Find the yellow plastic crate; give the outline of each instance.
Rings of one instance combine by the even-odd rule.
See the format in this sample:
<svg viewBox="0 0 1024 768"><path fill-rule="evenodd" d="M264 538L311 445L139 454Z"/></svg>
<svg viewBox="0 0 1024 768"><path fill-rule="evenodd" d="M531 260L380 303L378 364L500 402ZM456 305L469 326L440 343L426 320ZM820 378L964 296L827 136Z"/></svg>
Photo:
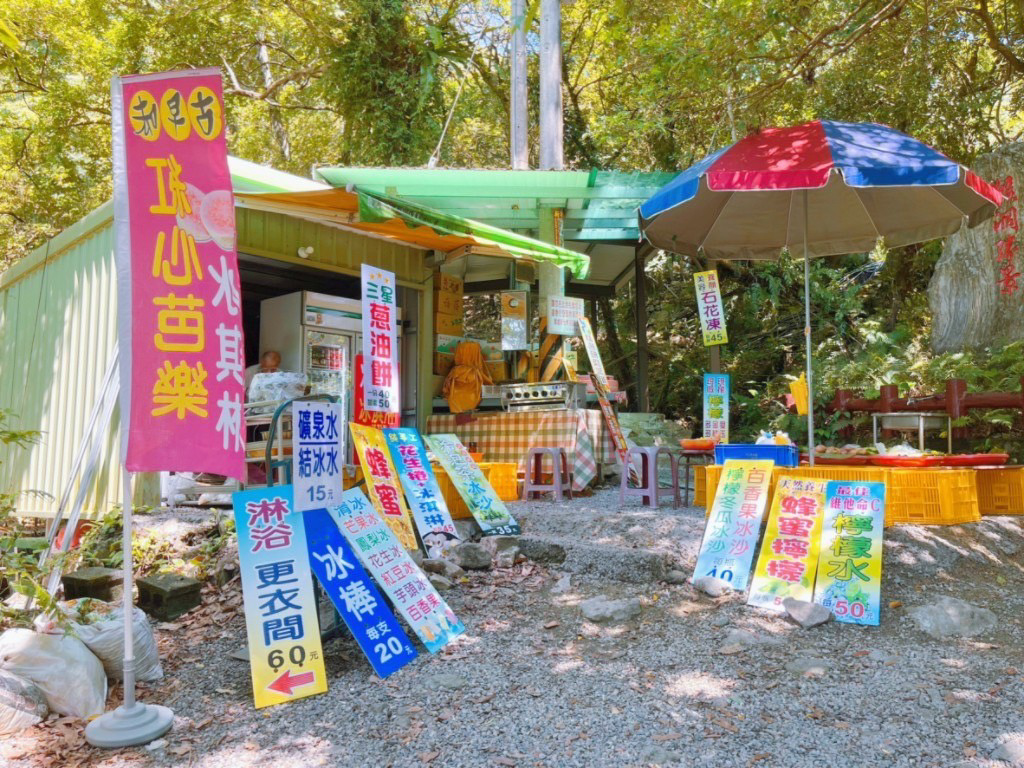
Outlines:
<svg viewBox="0 0 1024 768"><path fill-rule="evenodd" d="M694 484L693 505L707 507L706 499L707 497L706 486L706 465L697 464L693 466L694 474Z"/></svg>
<svg viewBox="0 0 1024 768"><path fill-rule="evenodd" d="M983 468L975 470L979 509L980 515L1024 515L1024 468Z"/></svg>
<svg viewBox="0 0 1024 768"><path fill-rule="evenodd" d="M467 519L473 517L462 498L450 480L445 470L438 463L432 463L432 467L435 475L443 498L453 519Z"/></svg>
<svg viewBox="0 0 1024 768"><path fill-rule="evenodd" d="M870 482L883 482L887 485L886 500L886 526L902 523L952 525L980 520L978 486L975 480L975 471L968 469L893 469L869 466L828 467L804 467L794 468L775 467L769 491L772 498L778 479L785 476L809 479ZM705 493L708 511L712 506L723 468L719 465L706 466ZM1017 487L1020 514L1024 514L1024 476Z"/></svg>
<svg viewBox="0 0 1024 768"><path fill-rule="evenodd" d="M518 466L514 463L492 463L480 465L496 493L501 500L506 502L519 500L518 483Z"/></svg>
<svg viewBox="0 0 1024 768"><path fill-rule="evenodd" d="M886 525L903 523L940 525L948 525L980 521L980 516L975 471L968 469L889 469L886 499Z"/></svg>

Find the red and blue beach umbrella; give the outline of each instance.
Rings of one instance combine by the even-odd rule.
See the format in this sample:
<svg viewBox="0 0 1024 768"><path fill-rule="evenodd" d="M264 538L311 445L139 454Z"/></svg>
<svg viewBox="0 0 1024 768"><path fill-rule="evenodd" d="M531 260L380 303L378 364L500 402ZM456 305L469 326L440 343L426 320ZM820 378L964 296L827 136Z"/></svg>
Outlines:
<svg viewBox="0 0 1024 768"><path fill-rule="evenodd" d="M1002 200L1000 193L975 174L934 149L884 125L817 120L802 125L762 130L712 154L683 172L638 208L643 236L653 245L672 252L716 260L775 260L784 250L799 258L871 251L881 237L890 248L947 236L965 224L972 227L990 217ZM805 296L807 383L813 404L808 266L805 261ZM808 409L808 444L813 465L814 424L812 407Z"/></svg>
<svg viewBox="0 0 1024 768"><path fill-rule="evenodd" d="M764 129L712 154L680 174L651 197L638 209L645 238L658 248L695 256L700 250L710 259L777 259L785 246L796 258L803 255L805 235L811 257L870 251L881 236L891 248L941 237L955 232L965 221L970 227L991 216L1002 197L977 175L927 145L884 125L819 120L793 127ZM807 226L805 231L803 204L806 192Z"/></svg>

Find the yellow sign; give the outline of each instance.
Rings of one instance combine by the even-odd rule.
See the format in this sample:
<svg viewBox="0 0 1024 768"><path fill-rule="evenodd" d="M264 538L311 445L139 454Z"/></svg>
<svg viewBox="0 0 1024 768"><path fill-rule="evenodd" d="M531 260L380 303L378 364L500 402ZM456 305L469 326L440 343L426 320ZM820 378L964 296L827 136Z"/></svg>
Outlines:
<svg viewBox="0 0 1024 768"><path fill-rule="evenodd" d="M815 586L814 601L830 609L837 621L877 626L880 620L880 590L882 573L884 517L886 486L881 482L829 481L826 488L817 581Z"/></svg>
<svg viewBox="0 0 1024 768"><path fill-rule="evenodd" d="M303 514L294 509L292 485L238 491L233 496L251 675L255 706L260 708L326 692L327 686L315 596L313 589Z"/></svg>
<svg viewBox="0 0 1024 768"><path fill-rule="evenodd" d="M374 507L406 549L412 551L418 548L410 513L401 490L399 477L390 457L390 452L385 437L380 430L350 422L349 426L366 482L368 494Z"/></svg>
<svg viewBox="0 0 1024 768"><path fill-rule="evenodd" d="M818 552L823 512L826 481L784 477L778 483L753 578L747 604L779 612L783 611L783 600L788 597L810 602L812 597L818 563Z"/></svg>
<svg viewBox="0 0 1024 768"><path fill-rule="evenodd" d="M703 334L703 342L705 346L724 344L728 343L725 314L716 270L694 273L697 302L697 307Z"/></svg>

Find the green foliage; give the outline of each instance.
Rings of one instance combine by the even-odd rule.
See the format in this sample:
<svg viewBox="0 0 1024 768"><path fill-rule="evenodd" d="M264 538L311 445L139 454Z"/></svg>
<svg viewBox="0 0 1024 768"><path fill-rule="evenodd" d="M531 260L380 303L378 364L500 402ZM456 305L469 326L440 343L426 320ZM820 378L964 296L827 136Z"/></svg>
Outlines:
<svg viewBox="0 0 1024 768"><path fill-rule="evenodd" d="M40 584L46 574L38 568L38 550L30 545L29 530L15 514L16 495L0 493L0 601L12 592L33 598L37 607L46 612L52 612L55 604ZM38 432L9 429L6 425L10 414L0 409L0 444L17 446L23 448L33 443L38 437ZM27 614L0 602L0 625L28 624Z"/></svg>
<svg viewBox="0 0 1024 768"><path fill-rule="evenodd" d="M79 549L82 566L100 566L119 569L123 564L122 513L120 505L115 505L98 522L83 535ZM139 535L136 531L132 538L132 555L135 574L146 575L158 569L172 559L172 549L167 541L154 536ZM143 507L136 507L135 512L144 513L150 510Z"/></svg>

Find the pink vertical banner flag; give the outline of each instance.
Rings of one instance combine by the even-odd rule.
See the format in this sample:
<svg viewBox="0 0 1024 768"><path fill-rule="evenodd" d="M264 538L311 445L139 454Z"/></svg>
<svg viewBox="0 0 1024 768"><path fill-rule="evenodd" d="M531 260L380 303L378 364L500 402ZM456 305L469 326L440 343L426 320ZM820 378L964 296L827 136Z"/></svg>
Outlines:
<svg viewBox="0 0 1024 768"><path fill-rule="evenodd" d="M244 353L233 194L227 159L221 75L215 68L113 78L112 89L114 199L119 308L119 339L123 459L128 471L202 471L244 479Z"/></svg>
<svg viewBox="0 0 1024 768"><path fill-rule="evenodd" d="M362 289L363 400L365 411L399 414L400 410L397 332L397 284L394 273L362 263L361 275Z"/></svg>

